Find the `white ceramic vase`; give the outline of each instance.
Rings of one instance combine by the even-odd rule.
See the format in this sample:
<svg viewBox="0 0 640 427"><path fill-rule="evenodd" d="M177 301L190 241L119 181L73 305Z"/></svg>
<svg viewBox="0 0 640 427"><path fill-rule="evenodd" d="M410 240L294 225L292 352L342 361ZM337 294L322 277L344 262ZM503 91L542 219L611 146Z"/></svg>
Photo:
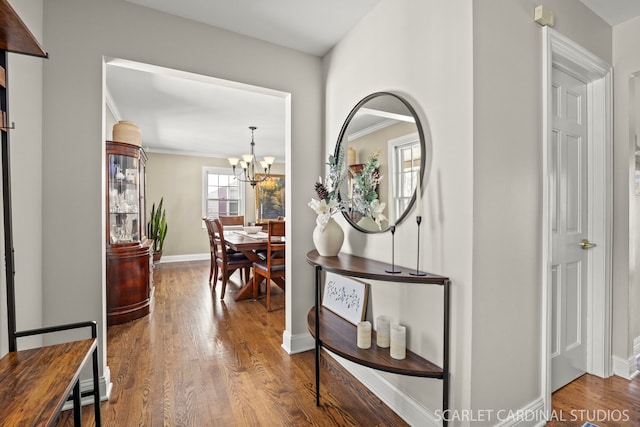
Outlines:
<svg viewBox="0 0 640 427"><path fill-rule="evenodd" d="M332 218L330 218L323 231L317 224L313 232L313 239L314 245L319 255L324 256L336 256L339 252L342 246L344 239L344 232L338 223Z"/></svg>
<svg viewBox="0 0 640 427"><path fill-rule="evenodd" d="M376 222L370 217L372 216L363 216L357 223L358 226L363 229L369 231L378 231L381 229L380 228Z"/></svg>

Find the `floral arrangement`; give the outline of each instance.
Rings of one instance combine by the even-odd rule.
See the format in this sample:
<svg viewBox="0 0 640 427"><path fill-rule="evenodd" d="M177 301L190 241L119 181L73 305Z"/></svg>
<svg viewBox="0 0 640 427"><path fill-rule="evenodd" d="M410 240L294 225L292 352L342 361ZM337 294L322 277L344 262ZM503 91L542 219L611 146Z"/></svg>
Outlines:
<svg viewBox="0 0 640 427"><path fill-rule="evenodd" d="M328 162L329 172L323 184L321 176L314 186L318 199L312 198L308 205L317 213L316 223L323 232L331 217L336 213L342 210L343 205L339 197L339 188L345 177L342 156L339 159L331 155Z"/></svg>
<svg viewBox="0 0 640 427"><path fill-rule="evenodd" d="M380 150L378 149L369 156L361 172L355 176L355 184L352 197L353 209L361 214L365 217L369 217L374 220L380 230L382 227L382 221L387 220L386 216L382 213L387 203L379 202L377 188L383 176L379 174L379 160Z"/></svg>

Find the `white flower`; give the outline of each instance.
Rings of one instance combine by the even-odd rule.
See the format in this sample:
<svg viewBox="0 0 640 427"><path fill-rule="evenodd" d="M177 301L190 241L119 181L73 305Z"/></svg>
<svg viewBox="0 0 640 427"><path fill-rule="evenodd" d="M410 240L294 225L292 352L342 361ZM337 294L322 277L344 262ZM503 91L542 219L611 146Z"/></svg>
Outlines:
<svg viewBox="0 0 640 427"><path fill-rule="evenodd" d="M386 202L381 202L377 199L375 199L370 203L371 215L375 222L378 226L381 231L382 227L382 221L387 220L386 216L382 213L386 205Z"/></svg>
<svg viewBox="0 0 640 427"><path fill-rule="evenodd" d="M316 222L323 232L332 215L338 211L339 211L339 203L335 200L330 200L328 204L325 199L319 200L312 198L308 205L315 211L317 215Z"/></svg>

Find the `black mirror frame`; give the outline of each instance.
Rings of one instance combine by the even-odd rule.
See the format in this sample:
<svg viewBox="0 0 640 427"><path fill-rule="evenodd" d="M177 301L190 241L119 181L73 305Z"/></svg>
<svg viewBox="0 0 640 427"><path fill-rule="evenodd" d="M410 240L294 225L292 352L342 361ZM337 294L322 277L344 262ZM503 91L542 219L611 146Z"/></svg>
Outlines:
<svg viewBox="0 0 640 427"><path fill-rule="evenodd" d="M352 109L342 125L334 151L334 156L338 158L346 131L351 121L361 107L369 101L380 96L391 96L397 99L406 107L413 117L418 131L422 155L421 156L419 179L410 202L407 207L393 225L401 224L409 214L416 201L416 191L422 191L423 179L425 171L426 147L424 131L419 117L416 111L410 103L404 98L396 93L384 91L380 91L368 95L358 102ZM389 226L377 231L364 229L356 224L351 218L345 210L342 213L347 222L360 232L372 234L377 233L382 233L390 230ZM342 201L342 194L338 193L338 200Z"/></svg>

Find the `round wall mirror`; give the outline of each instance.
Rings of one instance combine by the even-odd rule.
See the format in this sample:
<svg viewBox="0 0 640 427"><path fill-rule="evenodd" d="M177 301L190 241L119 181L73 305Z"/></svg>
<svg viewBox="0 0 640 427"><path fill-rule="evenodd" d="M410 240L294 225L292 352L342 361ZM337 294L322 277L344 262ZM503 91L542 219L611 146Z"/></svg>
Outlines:
<svg viewBox="0 0 640 427"><path fill-rule="evenodd" d="M344 123L339 135L334 154L344 171L345 178L340 187L340 198L344 205L343 213L348 222L358 230L369 233L384 232L392 225L401 223L410 211L415 199L415 191L422 178L425 165L425 141L422 127L414 108L403 98L390 92L378 92L367 96L353 108Z"/></svg>

